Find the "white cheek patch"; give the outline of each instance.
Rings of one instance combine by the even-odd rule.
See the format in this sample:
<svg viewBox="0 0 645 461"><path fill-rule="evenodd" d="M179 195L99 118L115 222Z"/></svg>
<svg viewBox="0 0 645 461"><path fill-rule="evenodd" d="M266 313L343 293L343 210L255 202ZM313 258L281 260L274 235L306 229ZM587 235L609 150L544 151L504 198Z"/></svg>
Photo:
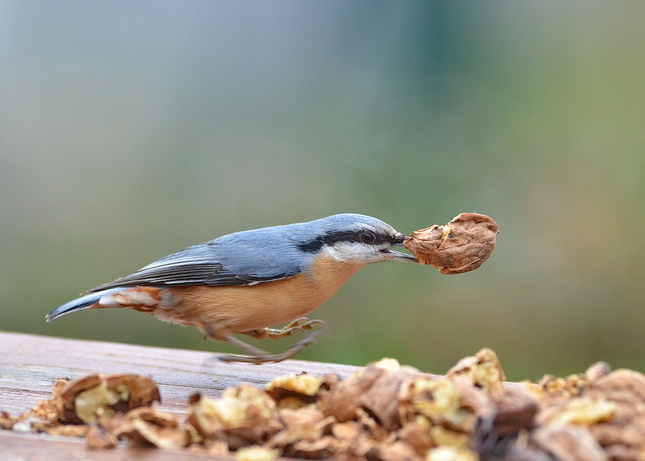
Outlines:
<svg viewBox="0 0 645 461"><path fill-rule="evenodd" d="M382 259L378 248L355 242L338 242L331 246L326 246L323 248L323 252L340 262L362 264Z"/></svg>

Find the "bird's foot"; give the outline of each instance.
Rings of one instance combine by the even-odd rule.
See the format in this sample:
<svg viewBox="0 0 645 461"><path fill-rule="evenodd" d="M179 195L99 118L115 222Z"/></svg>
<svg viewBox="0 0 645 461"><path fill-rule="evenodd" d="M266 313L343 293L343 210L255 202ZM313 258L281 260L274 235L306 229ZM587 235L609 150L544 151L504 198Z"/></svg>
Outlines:
<svg viewBox="0 0 645 461"><path fill-rule="evenodd" d="M316 319L311 320L305 317L301 317L293 321L284 327L279 329L265 328L241 333L257 339L266 339L264 338L277 339L282 338L294 335L294 334L303 333L307 330L312 330L315 326L320 326L325 329L328 329L327 325L324 321Z"/></svg>
<svg viewBox="0 0 645 461"><path fill-rule="evenodd" d="M227 342L236 346L249 355L242 355L230 354L217 357L224 362L238 362L260 364L270 362L280 362L290 358L295 355L314 342L325 330L317 330L310 333L301 340L291 346L284 352L276 354L272 354L260 349L232 336L226 339ZM307 327L290 327L293 328L304 328L311 329L316 324L312 324ZM288 333L282 336L287 336L294 333ZM320 322L325 325L324 322Z"/></svg>

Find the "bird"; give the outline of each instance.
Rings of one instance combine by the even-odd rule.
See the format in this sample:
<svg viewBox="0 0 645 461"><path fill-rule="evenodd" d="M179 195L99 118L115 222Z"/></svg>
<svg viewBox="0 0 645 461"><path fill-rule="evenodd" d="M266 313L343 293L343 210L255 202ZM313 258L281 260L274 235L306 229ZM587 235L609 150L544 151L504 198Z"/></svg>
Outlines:
<svg viewBox="0 0 645 461"><path fill-rule="evenodd" d="M209 339L238 346L246 355L229 354L219 357L222 361L255 363L278 362L291 357L313 342L326 328L325 322L304 317L323 304L359 269L370 263L391 260L419 263L416 257L390 248L402 244L408 237L377 218L355 213L342 213L311 221L236 232L187 248L162 258L128 275L84 292L80 297L59 306L46 315L47 322L80 310L106 308L127 308L151 314L163 321L196 327ZM256 338L281 338L306 331L315 330L281 353L269 353L234 336L240 334ZM289 322L284 328L270 328Z"/></svg>

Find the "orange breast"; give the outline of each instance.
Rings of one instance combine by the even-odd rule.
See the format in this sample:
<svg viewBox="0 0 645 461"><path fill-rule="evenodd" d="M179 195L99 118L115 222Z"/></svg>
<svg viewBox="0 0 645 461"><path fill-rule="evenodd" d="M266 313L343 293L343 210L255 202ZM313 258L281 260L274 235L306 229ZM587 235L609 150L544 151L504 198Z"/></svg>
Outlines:
<svg viewBox="0 0 645 461"><path fill-rule="evenodd" d="M301 274L275 282L268 282L246 287L209 287L205 286L179 287L167 289L170 294L171 303L155 310L154 315L163 320L196 326L203 330L208 326L210 331L216 330L223 340L228 334L255 330L288 322L309 313L321 305L332 296L345 281L363 265L339 263L328 256L320 256L312 264L311 272Z"/></svg>

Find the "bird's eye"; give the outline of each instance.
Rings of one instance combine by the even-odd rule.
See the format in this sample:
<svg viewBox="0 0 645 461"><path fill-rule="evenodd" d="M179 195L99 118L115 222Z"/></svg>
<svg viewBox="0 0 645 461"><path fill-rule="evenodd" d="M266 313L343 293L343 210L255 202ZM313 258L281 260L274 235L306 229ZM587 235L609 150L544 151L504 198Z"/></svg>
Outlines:
<svg viewBox="0 0 645 461"><path fill-rule="evenodd" d="M376 239L376 235L373 232L369 231L362 231L359 233L359 237L361 242L366 244L370 244L374 243Z"/></svg>

